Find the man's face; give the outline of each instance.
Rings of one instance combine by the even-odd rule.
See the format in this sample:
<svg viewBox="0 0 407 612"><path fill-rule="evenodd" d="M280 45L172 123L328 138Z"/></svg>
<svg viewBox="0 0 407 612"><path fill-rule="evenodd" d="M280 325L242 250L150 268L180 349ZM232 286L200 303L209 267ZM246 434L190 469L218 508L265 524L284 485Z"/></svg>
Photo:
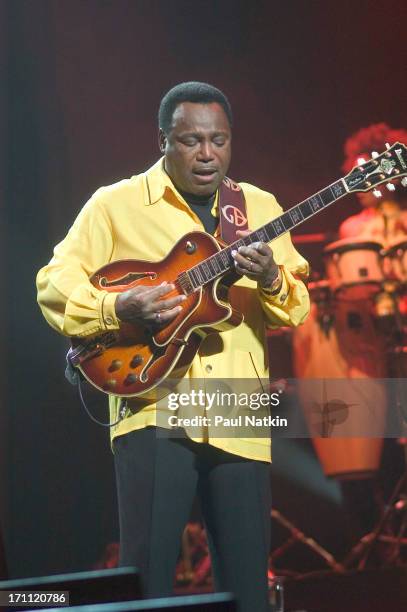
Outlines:
<svg viewBox="0 0 407 612"><path fill-rule="evenodd" d="M173 115L171 129L167 135L160 129L159 136L160 151L165 154L165 169L179 190L199 196L210 196L216 191L223 179L229 167L231 156L231 131L228 119L222 107L217 103L202 104L198 103L184 102L177 106Z"/></svg>

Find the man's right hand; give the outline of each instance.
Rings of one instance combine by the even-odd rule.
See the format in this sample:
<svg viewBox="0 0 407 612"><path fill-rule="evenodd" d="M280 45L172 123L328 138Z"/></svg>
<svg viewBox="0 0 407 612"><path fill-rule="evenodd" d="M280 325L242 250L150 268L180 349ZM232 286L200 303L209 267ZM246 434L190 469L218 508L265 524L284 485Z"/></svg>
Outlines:
<svg viewBox="0 0 407 612"><path fill-rule="evenodd" d="M186 299L186 295L179 295L165 299L163 298L176 288L174 285L165 282L158 286L152 287L139 286L119 294L115 303L115 309L118 319L123 322L127 322L135 324L150 325L154 324L164 326L174 319L182 309L180 303Z"/></svg>

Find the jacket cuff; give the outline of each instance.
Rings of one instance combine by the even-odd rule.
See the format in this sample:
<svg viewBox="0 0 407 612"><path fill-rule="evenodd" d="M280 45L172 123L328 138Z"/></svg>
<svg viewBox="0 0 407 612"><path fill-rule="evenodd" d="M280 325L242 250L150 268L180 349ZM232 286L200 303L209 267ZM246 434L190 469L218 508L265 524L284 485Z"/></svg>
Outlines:
<svg viewBox="0 0 407 612"><path fill-rule="evenodd" d="M289 284L285 274L284 267L280 265L280 269L282 277L282 281L280 289L277 294L273 295L268 291L263 290L263 289L258 283L258 291L261 299L266 302L279 305L283 305L288 298L289 290Z"/></svg>
<svg viewBox="0 0 407 612"><path fill-rule="evenodd" d="M101 301L100 316L100 320L101 328L105 330L115 330L119 329L120 325L116 315L115 308L115 304L118 294L119 293L113 292L106 292L102 297Z"/></svg>

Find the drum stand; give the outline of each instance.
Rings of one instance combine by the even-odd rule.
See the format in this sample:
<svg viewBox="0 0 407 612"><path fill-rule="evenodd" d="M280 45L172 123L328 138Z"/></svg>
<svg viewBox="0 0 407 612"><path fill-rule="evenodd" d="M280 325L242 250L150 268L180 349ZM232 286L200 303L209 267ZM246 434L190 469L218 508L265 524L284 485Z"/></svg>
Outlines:
<svg viewBox="0 0 407 612"><path fill-rule="evenodd" d="M338 572L344 572L344 567L336 561L332 554L325 549L312 538L308 537L301 531L283 515L277 510L273 509L271 512L271 517L275 519L278 523L287 529L292 535L279 547L271 553L269 558L272 566L274 561L293 545L298 541L308 547L321 557L332 570Z"/></svg>
<svg viewBox="0 0 407 612"><path fill-rule="evenodd" d="M407 399L404 395L404 388L396 382L396 394L395 401L404 435L399 441L404 447L405 461L404 472L396 484L389 501L382 516L373 530L361 538L358 543L354 546L344 561L344 565L347 569L358 559L357 569L364 569L371 553L377 543L382 542L389 545L389 549L386 553L383 566L388 566L400 564L401 546L407 546ZM389 360L389 374L394 379L407 379L406 365L407 361L406 330L398 312L396 318L396 328L390 342L394 341L396 345L388 350ZM384 532L390 525L390 521L399 514L399 522L397 532L388 533Z"/></svg>

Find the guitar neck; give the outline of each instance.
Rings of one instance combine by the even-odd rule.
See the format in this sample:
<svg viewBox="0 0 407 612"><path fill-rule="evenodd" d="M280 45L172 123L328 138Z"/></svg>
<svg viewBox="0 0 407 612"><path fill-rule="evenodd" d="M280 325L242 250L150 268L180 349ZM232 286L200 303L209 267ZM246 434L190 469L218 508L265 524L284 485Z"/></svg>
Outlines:
<svg viewBox="0 0 407 612"><path fill-rule="evenodd" d="M254 242L262 242L269 243L302 223L344 196L349 192L343 177L295 206L245 237L238 240L180 275L181 284L189 290L193 291L233 270L234 270L234 260L231 253L241 246L247 246Z"/></svg>

